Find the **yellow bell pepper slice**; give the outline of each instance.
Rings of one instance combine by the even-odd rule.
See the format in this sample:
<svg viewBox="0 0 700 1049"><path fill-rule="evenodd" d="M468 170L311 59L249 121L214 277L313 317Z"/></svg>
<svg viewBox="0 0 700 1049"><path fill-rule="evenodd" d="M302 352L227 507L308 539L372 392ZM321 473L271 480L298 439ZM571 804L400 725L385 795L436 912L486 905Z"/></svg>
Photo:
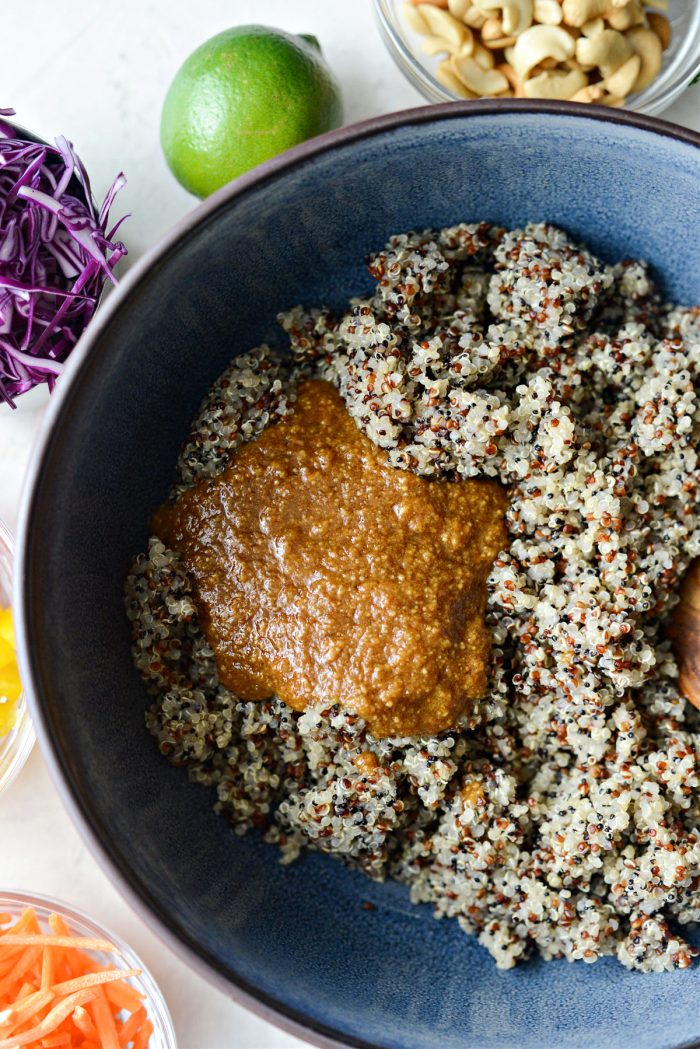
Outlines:
<svg viewBox="0 0 700 1049"><path fill-rule="evenodd" d="M14 648L15 644L14 631L12 613L12 609L9 607L4 609L0 608L0 639L4 640Z"/></svg>
<svg viewBox="0 0 700 1049"><path fill-rule="evenodd" d="M16 704L22 692L22 688L16 658L11 608L0 609L0 738L10 732L16 722Z"/></svg>

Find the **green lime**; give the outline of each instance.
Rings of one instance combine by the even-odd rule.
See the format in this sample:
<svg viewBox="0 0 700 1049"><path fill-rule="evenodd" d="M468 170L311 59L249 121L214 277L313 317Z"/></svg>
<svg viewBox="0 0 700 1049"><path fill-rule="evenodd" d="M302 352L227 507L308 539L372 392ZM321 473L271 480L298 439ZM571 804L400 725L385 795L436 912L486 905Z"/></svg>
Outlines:
<svg viewBox="0 0 700 1049"><path fill-rule="evenodd" d="M342 103L336 81L321 55L318 41L312 36L297 36L265 26L240 26L215 35L194 51L179 69L166 95L161 120L161 142L168 165L181 185L201 198L263 161L304 140L337 126L342 120Z"/></svg>

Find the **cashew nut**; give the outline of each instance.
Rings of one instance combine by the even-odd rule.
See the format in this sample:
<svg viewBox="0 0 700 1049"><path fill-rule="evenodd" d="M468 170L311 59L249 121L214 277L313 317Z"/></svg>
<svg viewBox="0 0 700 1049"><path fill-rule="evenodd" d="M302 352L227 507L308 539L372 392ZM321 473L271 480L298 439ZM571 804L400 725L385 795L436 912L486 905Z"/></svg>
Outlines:
<svg viewBox="0 0 700 1049"><path fill-rule="evenodd" d="M487 19L488 15L475 5L471 6L463 17L463 20L466 25L473 29L480 29Z"/></svg>
<svg viewBox="0 0 700 1049"><path fill-rule="evenodd" d="M564 22L571 26L579 28L589 21L605 14L611 6L611 0L563 0L562 9Z"/></svg>
<svg viewBox="0 0 700 1049"><path fill-rule="evenodd" d="M583 66L576 58L572 58L567 60L563 64L566 69L575 69L581 72L588 73L591 71L588 68Z"/></svg>
<svg viewBox="0 0 700 1049"><path fill-rule="evenodd" d="M496 15L491 15L482 26L482 42L487 44L492 40L496 40L507 35L503 25L503 21Z"/></svg>
<svg viewBox="0 0 700 1049"><path fill-rule="evenodd" d="M504 29L503 36L517 36L532 24L533 14L533 0L473 0L482 12L501 11L501 21Z"/></svg>
<svg viewBox="0 0 700 1049"><path fill-rule="evenodd" d="M624 98L631 92L638 78L641 67L641 59L639 55L635 53L628 59L610 76L605 79L604 83L606 88L610 94Z"/></svg>
<svg viewBox="0 0 700 1049"><path fill-rule="evenodd" d="M404 3L403 8L403 13L407 24L413 31L424 36L429 34L430 30L423 16L416 6L410 3Z"/></svg>
<svg viewBox="0 0 700 1049"><path fill-rule="evenodd" d="M606 16L607 23L610 27L619 31L623 31L636 25L642 24L644 20L644 14L640 3L636 0L630 0L623 8L615 8L609 11Z"/></svg>
<svg viewBox="0 0 700 1049"><path fill-rule="evenodd" d="M490 49L501 49L515 44L515 37L505 33L503 25L500 18L496 17L490 17L484 24L481 30L481 38L485 46Z"/></svg>
<svg viewBox="0 0 700 1049"><path fill-rule="evenodd" d="M519 98L524 97L524 93L523 86L512 66L508 63L503 63L496 67L507 79L511 87L514 97Z"/></svg>
<svg viewBox="0 0 700 1049"><path fill-rule="evenodd" d="M601 83L595 83L583 88L571 96L571 101L586 103L600 103L605 95L605 91Z"/></svg>
<svg viewBox="0 0 700 1049"><path fill-rule="evenodd" d="M466 42L468 29L462 22L452 16L448 11L430 4L422 3L418 6L418 10L423 17L431 34L437 37L441 37L457 50Z"/></svg>
<svg viewBox="0 0 700 1049"><path fill-rule="evenodd" d="M454 54L458 49L445 38L429 35L424 38L421 44L421 50L427 55L432 56L442 53Z"/></svg>
<svg viewBox="0 0 700 1049"><path fill-rule="evenodd" d="M576 57L582 66L589 68L598 67L604 80L614 73L631 55L634 49L630 41L622 34L614 30L606 29L592 37L581 37L576 43Z"/></svg>
<svg viewBox="0 0 700 1049"><path fill-rule="evenodd" d="M460 20L463 20L465 15L471 6L472 0L447 0L447 9L452 16Z"/></svg>
<svg viewBox="0 0 700 1049"><path fill-rule="evenodd" d="M561 5L558 0L534 0L534 18L539 24L556 25L561 23L563 17Z"/></svg>
<svg viewBox="0 0 700 1049"><path fill-rule="evenodd" d="M662 59L662 45L656 34L650 29L643 27L634 27L625 34L626 40L641 59L641 69L632 90L636 92L643 90L653 81L660 71Z"/></svg>
<svg viewBox="0 0 700 1049"><path fill-rule="evenodd" d="M570 101L589 103L596 103L601 105L618 107L624 104L625 98L613 95L606 92L602 83L595 83L581 90L571 97Z"/></svg>
<svg viewBox="0 0 700 1049"><path fill-rule="evenodd" d="M484 47L478 43L475 44L472 56L483 69L488 70L495 68L495 57L493 51Z"/></svg>
<svg viewBox="0 0 700 1049"><path fill-rule="evenodd" d="M576 43L571 35L561 26L536 25L524 31L517 39L513 49L511 63L523 81L532 69L548 58L554 58L558 63L574 56Z"/></svg>
<svg viewBox="0 0 700 1049"><path fill-rule="evenodd" d="M589 37L595 36L598 33L603 31L606 27L604 19L602 17L598 17L587 22L581 27L581 31L584 36Z"/></svg>
<svg viewBox="0 0 700 1049"><path fill-rule="evenodd" d="M586 75L577 70L567 71L545 71L525 81L523 85L525 96L529 98L552 99L568 99L587 85L588 80Z"/></svg>
<svg viewBox="0 0 700 1049"><path fill-rule="evenodd" d="M455 95L465 98L474 98L477 96L468 89L454 72L451 66L451 59L444 59L438 66L435 75L439 82Z"/></svg>
<svg viewBox="0 0 700 1049"><path fill-rule="evenodd" d="M501 18L497 16L490 16L481 28L481 38L483 43L487 44L492 40L497 39L505 35L503 24Z"/></svg>
<svg viewBox="0 0 700 1049"><path fill-rule="evenodd" d="M659 39L664 52L669 46L671 42L672 34L671 24L666 16L657 12L649 12L647 15L647 20L649 27Z"/></svg>
<svg viewBox="0 0 700 1049"><path fill-rule="evenodd" d="M452 69L467 88L480 96L493 96L509 89L509 82L503 74L494 69L488 70L483 69L473 57L469 56L455 55L452 60Z"/></svg>

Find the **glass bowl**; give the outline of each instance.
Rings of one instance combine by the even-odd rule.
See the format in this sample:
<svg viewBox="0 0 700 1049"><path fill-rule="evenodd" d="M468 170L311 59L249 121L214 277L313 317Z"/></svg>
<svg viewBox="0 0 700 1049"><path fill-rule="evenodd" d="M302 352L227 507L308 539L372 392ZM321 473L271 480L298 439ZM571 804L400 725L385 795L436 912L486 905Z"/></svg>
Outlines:
<svg viewBox="0 0 700 1049"><path fill-rule="evenodd" d="M0 793L4 790L17 775L25 763L34 744L35 738L24 692L17 702L16 722L10 732L0 737ZM6 608L12 604L12 572L13 544L11 534L0 519L0 608Z"/></svg>
<svg viewBox="0 0 700 1049"><path fill-rule="evenodd" d="M670 106L700 71L700 0L669 0L667 15L671 22L673 31L672 41L664 56L660 75L642 92L630 96L625 108L651 115L657 115ZM421 37L408 27L402 13L403 0L373 0L382 36L393 59L400 69L425 98L433 102L453 101L461 98L450 91L435 78L434 73L442 56L429 57L421 52Z"/></svg>
<svg viewBox="0 0 700 1049"><path fill-rule="evenodd" d="M0 892L0 912L8 914L15 920L21 916L22 911L29 907L34 908L41 927L47 931L49 914L57 913L76 935L110 941L118 950L114 952L87 951L99 965L112 965L118 969L141 969L141 976L129 978L126 982L144 996L144 1004L149 1019L154 1027L148 1043L148 1049L177 1049L177 1042L171 1016L162 994L151 974L131 948L107 928L98 924L81 912L53 898L21 892L10 891Z"/></svg>

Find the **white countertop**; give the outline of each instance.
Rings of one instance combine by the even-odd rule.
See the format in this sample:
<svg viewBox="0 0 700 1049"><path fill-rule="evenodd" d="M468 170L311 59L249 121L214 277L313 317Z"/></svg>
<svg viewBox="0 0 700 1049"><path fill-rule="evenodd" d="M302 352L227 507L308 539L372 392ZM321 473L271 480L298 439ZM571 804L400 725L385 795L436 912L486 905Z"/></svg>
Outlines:
<svg viewBox="0 0 700 1049"><path fill-rule="evenodd" d="M369 0L255 0L208 0L196 5L183 0L102 0L68 7L53 0L34 0L28 18L16 8L5 17L6 43L0 68L0 106L14 106L18 121L49 140L61 132L73 140L89 171L98 199L120 168L130 180L114 211L133 213L123 233L133 262L195 203L171 178L160 152L158 130L161 102L173 73L195 45L228 26L255 21L317 36L343 88L347 123L423 103L421 97L409 86L386 52L375 25ZM83 843L62 806L37 747L22 772L0 801L0 888L42 892L73 903L118 932L140 953L161 987L172 1012L181 1049L291 1049L303 1044L260 1020L206 984L156 938L116 892ZM0 516L14 529L21 486L46 397L39 390L25 398L16 412L0 407ZM700 86L689 89L664 117L700 131Z"/></svg>

